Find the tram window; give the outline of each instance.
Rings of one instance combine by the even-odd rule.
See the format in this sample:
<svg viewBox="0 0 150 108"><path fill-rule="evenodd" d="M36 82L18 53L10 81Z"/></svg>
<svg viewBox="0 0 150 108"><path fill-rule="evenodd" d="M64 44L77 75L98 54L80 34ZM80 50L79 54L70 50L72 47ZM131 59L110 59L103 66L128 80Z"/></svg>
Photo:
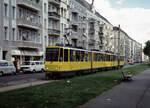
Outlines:
<svg viewBox="0 0 150 108"><path fill-rule="evenodd" d="M99 61L102 61L102 56L101 58L102 54L99 54Z"/></svg>
<svg viewBox="0 0 150 108"><path fill-rule="evenodd" d="M63 60L63 48L60 48L60 54L59 61L62 62Z"/></svg>
<svg viewBox="0 0 150 108"><path fill-rule="evenodd" d="M111 56L107 55L107 61L110 61L110 57Z"/></svg>
<svg viewBox="0 0 150 108"><path fill-rule="evenodd" d="M113 61L112 57L114 56L110 55L110 61Z"/></svg>
<svg viewBox="0 0 150 108"><path fill-rule="evenodd" d="M91 61L91 54L93 53L89 52L88 55L88 61Z"/></svg>
<svg viewBox="0 0 150 108"><path fill-rule="evenodd" d="M104 61L104 57L102 53L101 56L101 61Z"/></svg>
<svg viewBox="0 0 150 108"><path fill-rule="evenodd" d="M110 60L109 59L108 55L106 55L106 61Z"/></svg>
<svg viewBox="0 0 150 108"><path fill-rule="evenodd" d="M99 61L103 61L101 59L101 54L99 54Z"/></svg>
<svg viewBox="0 0 150 108"><path fill-rule="evenodd" d="M113 55L113 61L115 61L115 55Z"/></svg>
<svg viewBox="0 0 150 108"><path fill-rule="evenodd" d="M97 53L97 59L95 60L99 61L99 53Z"/></svg>
<svg viewBox="0 0 150 108"><path fill-rule="evenodd" d="M64 61L68 61L68 49L64 49Z"/></svg>
<svg viewBox="0 0 150 108"><path fill-rule="evenodd" d="M103 61L107 61L107 55L106 54L102 55L104 56L103 59L104 57Z"/></svg>
<svg viewBox="0 0 150 108"><path fill-rule="evenodd" d="M80 61L80 51L76 51L76 61Z"/></svg>
<svg viewBox="0 0 150 108"><path fill-rule="evenodd" d="M70 51L70 61L75 61L76 59L75 51L71 50Z"/></svg>
<svg viewBox="0 0 150 108"><path fill-rule="evenodd" d="M120 61L122 61L122 56L120 56Z"/></svg>
<svg viewBox="0 0 150 108"><path fill-rule="evenodd" d="M116 56L114 54L114 61L116 61Z"/></svg>
<svg viewBox="0 0 150 108"><path fill-rule="evenodd" d="M96 53L94 53L94 61L96 61L97 57L96 58Z"/></svg>
<svg viewBox="0 0 150 108"><path fill-rule="evenodd" d="M88 52L85 52L84 61L88 61Z"/></svg>
<svg viewBox="0 0 150 108"><path fill-rule="evenodd" d="M46 51L46 61L58 61L59 49L60 48L47 48Z"/></svg>
<svg viewBox="0 0 150 108"><path fill-rule="evenodd" d="M112 61L111 56L110 54L109 57L109 61Z"/></svg>
<svg viewBox="0 0 150 108"><path fill-rule="evenodd" d="M104 61L105 61L105 58L103 53L101 56L101 60Z"/></svg>
<svg viewBox="0 0 150 108"><path fill-rule="evenodd" d="M83 51L81 51L81 61L85 61L85 52Z"/></svg>

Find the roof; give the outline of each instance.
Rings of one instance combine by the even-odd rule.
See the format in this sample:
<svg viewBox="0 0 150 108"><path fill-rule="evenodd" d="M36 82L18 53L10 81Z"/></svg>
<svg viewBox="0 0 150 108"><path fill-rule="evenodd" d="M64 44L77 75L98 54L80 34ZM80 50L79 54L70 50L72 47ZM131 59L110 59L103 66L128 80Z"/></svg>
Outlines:
<svg viewBox="0 0 150 108"><path fill-rule="evenodd" d="M91 3L90 5L87 1L83 0L76 0L76 1L86 8L90 11L91 11Z"/></svg>
<svg viewBox="0 0 150 108"><path fill-rule="evenodd" d="M125 34L128 38L137 43L140 44L140 43L135 40L128 35L125 31L120 28L120 31ZM113 29L114 30L118 31L119 29L119 27L114 26Z"/></svg>
<svg viewBox="0 0 150 108"><path fill-rule="evenodd" d="M83 0L76 0L76 1L86 8L90 11L91 11L92 5L91 7L91 3L90 5L87 1ZM110 24L111 24L106 18L101 15L100 14L100 13L96 11L95 14L97 16L105 21Z"/></svg>
<svg viewBox="0 0 150 108"><path fill-rule="evenodd" d="M99 14L100 13L96 11L95 14L95 15L99 17L108 23L111 24L106 18Z"/></svg>

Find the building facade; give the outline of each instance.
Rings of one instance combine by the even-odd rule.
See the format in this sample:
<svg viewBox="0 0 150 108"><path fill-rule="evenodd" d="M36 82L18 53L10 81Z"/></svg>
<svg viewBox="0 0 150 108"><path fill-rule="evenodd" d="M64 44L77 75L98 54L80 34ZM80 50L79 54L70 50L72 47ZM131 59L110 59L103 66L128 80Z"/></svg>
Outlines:
<svg viewBox="0 0 150 108"><path fill-rule="evenodd" d="M85 49L90 50L96 50L104 52L111 52L116 54L120 53L120 55L124 55L126 63L131 62L140 62L142 57L142 48L141 44L132 39L127 33L117 27L115 27L104 17L97 12L94 7L94 3L90 4L84 0L0 0L0 33L3 35L0 35L0 59L12 60L17 59L21 65L22 61L40 60L44 60L45 50L46 46L51 46L58 45L76 47Z"/></svg>
<svg viewBox="0 0 150 108"><path fill-rule="evenodd" d="M142 44L141 44L134 40L129 36L128 35L128 34L118 27L114 27L114 34L115 38L114 36L115 39L114 46L116 50L114 50L115 53L119 53L117 52L121 53L119 54L125 56L125 60L126 64L132 62L130 63L135 62L141 62L142 60Z"/></svg>
<svg viewBox="0 0 150 108"><path fill-rule="evenodd" d="M1 6L2 4L0 11L2 11L2 18L0 18L2 24L0 24L2 29L1 30L2 35L0 35L1 41L3 41L1 45L2 51L3 59L9 60L13 60L17 59L17 60L20 64L24 61L37 60L41 60L43 56L42 45L42 20L41 16L42 10L42 5L40 0L1 0Z"/></svg>

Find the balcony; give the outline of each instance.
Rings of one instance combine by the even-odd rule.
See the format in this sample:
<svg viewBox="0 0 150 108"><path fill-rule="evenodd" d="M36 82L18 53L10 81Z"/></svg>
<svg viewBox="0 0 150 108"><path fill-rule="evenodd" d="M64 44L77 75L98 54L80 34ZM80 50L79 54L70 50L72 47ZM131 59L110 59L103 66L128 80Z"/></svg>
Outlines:
<svg viewBox="0 0 150 108"><path fill-rule="evenodd" d="M55 5L60 6L60 2L62 1L58 0L48 0L49 2L50 3Z"/></svg>
<svg viewBox="0 0 150 108"><path fill-rule="evenodd" d="M57 20L60 20L60 15L58 13L54 12L49 12L48 15L49 18Z"/></svg>
<svg viewBox="0 0 150 108"><path fill-rule="evenodd" d="M42 5L41 7L40 3L37 3L33 1L29 0L17 0L17 5L31 9L35 11L40 11L42 9Z"/></svg>
<svg viewBox="0 0 150 108"><path fill-rule="evenodd" d="M60 30L56 29L48 29L48 34L54 36L60 36Z"/></svg>
<svg viewBox="0 0 150 108"><path fill-rule="evenodd" d="M18 18L17 21L17 25L23 27L29 28L37 30L41 27L41 24L32 22L32 21L26 19L28 18Z"/></svg>
<svg viewBox="0 0 150 108"><path fill-rule="evenodd" d="M79 21L77 20L71 20L71 25L75 25L78 26L79 25Z"/></svg>
<svg viewBox="0 0 150 108"><path fill-rule="evenodd" d="M89 45L95 45L95 40L94 39L90 39L89 41Z"/></svg>
<svg viewBox="0 0 150 108"><path fill-rule="evenodd" d="M95 29L94 28L90 28L89 30L89 34L92 35L96 34L95 33Z"/></svg>
<svg viewBox="0 0 150 108"><path fill-rule="evenodd" d="M79 38L79 34L77 32L73 32L73 30L70 37L73 39L78 39Z"/></svg>
<svg viewBox="0 0 150 108"><path fill-rule="evenodd" d="M41 43L32 42L18 41L10 42L12 41L5 41L5 45L6 44L9 46L13 46L24 49L37 49L41 48L42 43L41 45Z"/></svg>

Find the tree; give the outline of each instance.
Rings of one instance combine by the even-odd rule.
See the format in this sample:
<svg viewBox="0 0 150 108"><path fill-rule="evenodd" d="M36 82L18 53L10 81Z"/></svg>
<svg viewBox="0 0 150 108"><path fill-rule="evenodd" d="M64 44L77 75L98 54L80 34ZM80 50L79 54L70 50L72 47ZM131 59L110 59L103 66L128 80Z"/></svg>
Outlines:
<svg viewBox="0 0 150 108"><path fill-rule="evenodd" d="M144 54L148 56L149 58L149 62L150 60L150 40L149 40L144 44L146 44L143 50Z"/></svg>

